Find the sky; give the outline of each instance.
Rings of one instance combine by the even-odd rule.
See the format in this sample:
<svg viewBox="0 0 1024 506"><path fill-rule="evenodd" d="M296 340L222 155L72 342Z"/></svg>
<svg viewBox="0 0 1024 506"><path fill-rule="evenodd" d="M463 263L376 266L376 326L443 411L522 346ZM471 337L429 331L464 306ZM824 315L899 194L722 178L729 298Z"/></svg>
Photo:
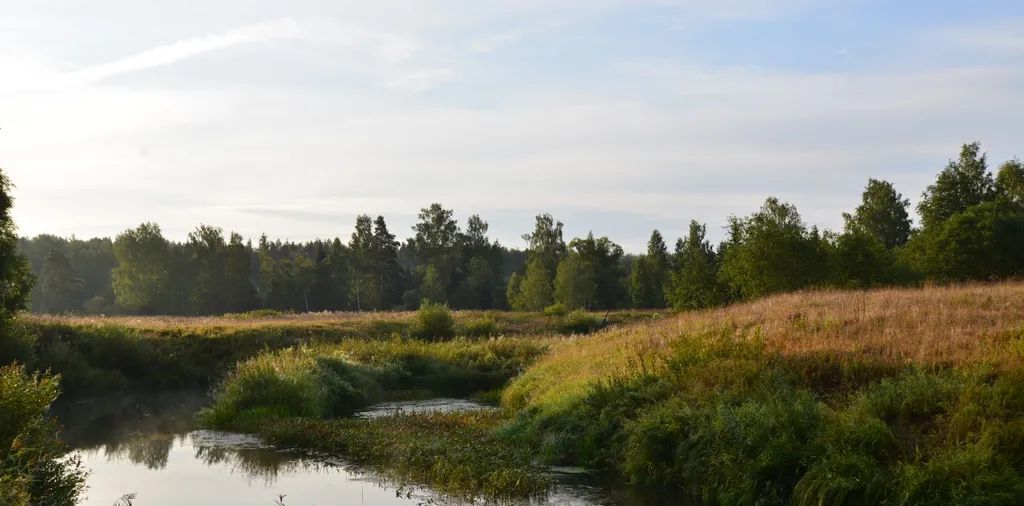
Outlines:
<svg viewBox="0 0 1024 506"><path fill-rule="evenodd" d="M182 240L199 224L216 225L254 239L261 234L294 241L349 236L357 214L383 215L398 237L408 237L419 209L439 201L461 220L477 213L491 224L491 235L506 245L520 248L536 214L547 211L565 223L567 239L594 231L638 253L655 227L673 242L693 219L707 223L710 237L720 239L728 216L751 214L771 195L796 205L807 224L839 230L842 212L855 208L868 178L889 180L913 203L964 142L981 141L993 167L1024 152L1024 3L1016 1L866 0L635 0L355 1L337 0L158 2L131 0L0 2L0 166L17 186L15 215L21 235L111 236L145 221L159 222L167 238Z"/></svg>

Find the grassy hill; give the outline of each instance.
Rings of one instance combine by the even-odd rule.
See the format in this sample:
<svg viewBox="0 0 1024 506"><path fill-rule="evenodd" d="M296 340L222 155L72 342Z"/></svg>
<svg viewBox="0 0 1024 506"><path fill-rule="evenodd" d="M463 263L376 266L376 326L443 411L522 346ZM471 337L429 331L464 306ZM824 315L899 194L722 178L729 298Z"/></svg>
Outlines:
<svg viewBox="0 0 1024 506"><path fill-rule="evenodd" d="M504 433L532 444L547 462L580 464L609 470L637 484L677 489L705 504L1022 504L1024 494L1024 283L1006 283L935 288L813 292L782 295L712 311L689 313L652 324L628 326L557 344L504 391L503 404L514 416Z"/></svg>

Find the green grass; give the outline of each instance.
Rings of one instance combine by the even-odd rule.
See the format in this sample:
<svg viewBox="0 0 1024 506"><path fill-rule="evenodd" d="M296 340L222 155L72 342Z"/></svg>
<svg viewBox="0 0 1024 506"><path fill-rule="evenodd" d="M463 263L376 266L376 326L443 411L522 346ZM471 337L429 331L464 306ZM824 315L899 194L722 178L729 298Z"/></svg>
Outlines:
<svg viewBox="0 0 1024 506"><path fill-rule="evenodd" d="M484 340L459 339L439 342L427 342L411 339L394 338L386 340L350 340L332 345L309 346L266 353L241 362L216 389L214 405L203 413L202 418L207 425L222 428L250 430L268 418L341 416L378 400L440 396L467 396L500 388L546 351L549 342L534 338L496 338Z"/></svg>
<svg viewBox="0 0 1024 506"><path fill-rule="evenodd" d="M494 399L495 392L547 350L548 340L529 338L460 339L434 342L395 338L386 340L350 340L332 345L311 346L266 353L241 362L216 390L214 404L199 414L200 422L207 427L256 433L272 444L342 455L355 463L379 466L398 479L427 484L447 494L473 498L493 498L543 495L549 484L528 448L493 433L505 420L499 412L401 415L368 420L339 418L375 401L416 397L471 396Z"/></svg>
<svg viewBox="0 0 1024 506"><path fill-rule="evenodd" d="M18 361L38 371L49 370L62 375L64 395L72 397L133 389L205 388L214 385L234 367L235 363L265 352L309 345L371 340L389 340L396 336L447 339L452 337L489 338L499 336L535 336L557 331L559 322L541 314L492 311L435 311L431 314L401 313L352 313L295 315L258 311L221 317L188 318L176 317L60 317L27 315L19 319L22 331L0 335L0 364ZM656 317L659 313L619 312L610 315L610 321L623 322Z"/></svg>
<svg viewBox="0 0 1024 506"><path fill-rule="evenodd" d="M497 500L519 497L542 497L550 487L550 481L528 447L495 435L495 430L506 421L499 412L471 412L394 415L370 420L358 419L321 420L301 418L280 419L261 425L258 434L272 444L284 447L299 447L344 457L352 463L375 466L398 480L428 484L442 493L466 499Z"/></svg>
<svg viewBox="0 0 1024 506"><path fill-rule="evenodd" d="M834 374L834 363L821 368L832 372L823 375L768 349L753 330L737 336L732 328L711 329L674 340L660 358L619 377L534 403L529 400L531 379L529 372L505 392L506 404L522 407L515 421L503 429L510 438L529 441L547 462L585 465L614 472L637 485L670 488L703 504L894 504L1024 504L1024 370L999 371L981 364L975 367L880 367L870 359L861 362L848 358L839 364L845 372ZM864 371L876 374L865 380Z"/></svg>

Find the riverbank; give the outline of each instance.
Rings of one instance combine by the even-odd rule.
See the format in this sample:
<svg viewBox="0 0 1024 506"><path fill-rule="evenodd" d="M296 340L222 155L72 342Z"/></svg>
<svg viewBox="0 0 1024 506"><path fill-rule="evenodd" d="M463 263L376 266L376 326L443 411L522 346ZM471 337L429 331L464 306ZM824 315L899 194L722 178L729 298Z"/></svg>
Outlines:
<svg viewBox="0 0 1024 506"><path fill-rule="evenodd" d="M264 352L320 344L418 337L416 312L283 314L270 312L255 312L215 317L90 317L22 315L15 330L0 335L0 363L20 362L35 370L48 370L61 376L62 396L77 397L125 391L207 388L216 384L239 362ZM592 331L602 326L660 318L664 312L621 311L598 315L594 314L554 315L493 311L452 311L451 335L472 339L560 335Z"/></svg>
<svg viewBox="0 0 1024 506"><path fill-rule="evenodd" d="M614 328L576 339L551 342L551 350L516 377L500 398L504 413L485 428L487 441L527 449L532 460L550 464L582 465L606 471L638 485L674 491L673 496L711 504L926 504L949 503L1020 504L1024 499L1024 283L935 288L813 292L783 295L712 311L688 313L658 322ZM428 426L434 421L406 417L364 425L328 420L330 413L303 413L304 419L282 416L280 404L268 399L248 406L303 429L286 431L288 444L313 448L325 441L358 439L359 430L379 435L391 423L397 432ZM458 445L457 431L436 431L435 455L444 456L446 444ZM490 445L458 457L461 463L486 458ZM377 464L407 467L382 449ZM426 466L404 472L411 478ZM268 366L283 359L267 355ZM484 476L488 468L482 465L474 474ZM415 479L434 480L428 472ZM231 397L219 396L217 407Z"/></svg>

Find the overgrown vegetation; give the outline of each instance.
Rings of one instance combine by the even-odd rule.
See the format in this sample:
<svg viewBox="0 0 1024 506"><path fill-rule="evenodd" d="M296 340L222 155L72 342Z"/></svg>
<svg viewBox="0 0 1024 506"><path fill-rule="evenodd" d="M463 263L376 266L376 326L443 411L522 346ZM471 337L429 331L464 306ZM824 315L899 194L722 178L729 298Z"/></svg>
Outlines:
<svg viewBox="0 0 1024 506"><path fill-rule="evenodd" d="M15 354L31 354L30 336L14 323L15 314L25 308L33 281L26 260L16 253L16 235L11 213L13 205L10 180L0 170L0 504L15 506L32 506L36 505L73 506L83 489L84 474L77 459L65 457L65 448L58 438L56 426L46 412L59 393L58 378L47 375L26 373L23 366L13 362Z"/></svg>
<svg viewBox="0 0 1024 506"><path fill-rule="evenodd" d="M421 313L364 313L291 315L285 314L251 314L218 318L24 317L5 334L0 334L0 364L16 360L38 371L50 370L62 374L64 395L77 396L133 389L195 388L211 386L229 372L236 363L264 352L305 345L337 343L349 340L390 340L394 338L448 339L454 336L477 338L538 335L563 331L564 322L540 314L474 311L448 312L443 306L432 307ZM609 322L622 323L662 316L652 312L613 312L608 315Z"/></svg>
<svg viewBox="0 0 1024 506"><path fill-rule="evenodd" d="M505 419L498 413L469 413L402 415L368 420L338 418L378 400L422 397L491 395L546 351L549 340L503 338L473 341L462 339L437 342L396 338L388 340L349 340L338 344L299 348L264 354L240 363L216 390L214 405L199 415L204 425L215 428L253 432L275 444L343 455L356 463L373 464L391 472L397 478L427 483L449 494L486 498L544 494L549 484L528 448L496 437L493 430Z"/></svg>
<svg viewBox="0 0 1024 506"><path fill-rule="evenodd" d="M217 389L215 403L201 418L213 427L249 430L257 428L270 418L302 417L331 417L349 413L372 402L386 399L444 396L467 396L500 388L547 350L549 340L501 338L478 341L461 339L439 342L395 338L388 340L348 340L338 344L304 347L263 354L240 363Z"/></svg>
<svg viewBox="0 0 1024 506"><path fill-rule="evenodd" d="M399 476L466 494L531 494L544 483L530 458L549 464L582 465L615 474L638 486L660 489L706 504L1019 504L1024 498L1021 452L1024 441L1024 284L1009 283L942 288L829 291L782 295L712 311L689 313L644 325L620 327L574 339L549 340L550 353L522 345L537 341L365 341L264 355L243 363L221 388L217 403L203 418L214 427L253 431L286 445L356 455ZM334 418L378 398L414 396L410 389L427 388L423 395L466 395L458 386L492 387L516 376L502 396L503 415L493 415L484 432L460 415L424 415L368 421L339 420ZM494 477L504 458L524 481L505 482ZM466 433L487 443L476 446L462 438ZM502 371L492 377L481 371Z"/></svg>
<svg viewBox="0 0 1024 506"><path fill-rule="evenodd" d="M550 482L543 469L535 460L530 448L497 436L495 431L507 420L498 412L403 414L370 420L360 419L321 420L296 418L275 420L259 428L259 434L272 444L288 447L300 447L345 457L355 463L378 466L397 479L429 484L443 493L466 498L499 500L515 497L541 497L547 493Z"/></svg>
<svg viewBox="0 0 1024 506"><path fill-rule="evenodd" d="M502 434L535 447L547 462L590 466L611 471L638 485L670 488L708 504L1018 504L1024 499L1020 450L1024 424L1024 371L1020 349L1024 333L1024 285L1014 284L939 289L862 292L829 292L781 296L707 313L696 313L660 324L610 331L560 344L506 389L503 406L519 414Z"/></svg>
<svg viewBox="0 0 1024 506"><path fill-rule="evenodd" d="M15 506L30 506L44 504L58 506L73 506L83 490L85 473L76 457L65 457L66 449L56 436L57 430L54 420L48 417L47 410L59 393L57 378L27 374L20 365L0 366L0 504Z"/></svg>

